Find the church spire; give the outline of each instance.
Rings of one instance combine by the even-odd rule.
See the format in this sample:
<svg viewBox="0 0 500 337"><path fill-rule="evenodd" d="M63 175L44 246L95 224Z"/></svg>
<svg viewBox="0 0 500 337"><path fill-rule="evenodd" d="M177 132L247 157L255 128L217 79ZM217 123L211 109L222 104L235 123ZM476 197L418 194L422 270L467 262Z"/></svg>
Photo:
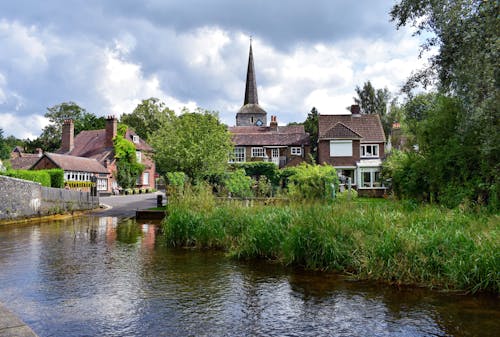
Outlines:
<svg viewBox="0 0 500 337"><path fill-rule="evenodd" d="M258 99L256 82L254 66L252 47L252 40L250 37L250 46L248 64L246 82L244 105L249 104L258 104Z"/></svg>

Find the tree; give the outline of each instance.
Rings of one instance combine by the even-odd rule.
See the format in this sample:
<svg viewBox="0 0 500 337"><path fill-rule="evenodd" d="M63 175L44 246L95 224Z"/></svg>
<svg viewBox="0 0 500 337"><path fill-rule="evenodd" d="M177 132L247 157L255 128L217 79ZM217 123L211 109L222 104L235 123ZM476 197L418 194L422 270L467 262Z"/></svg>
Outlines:
<svg viewBox="0 0 500 337"><path fill-rule="evenodd" d="M113 140L116 163L117 170L115 174L118 184L123 188L131 188L135 186L138 178L144 169L144 165L137 162L136 151L134 144L125 138L127 126L121 123L118 127L117 135Z"/></svg>
<svg viewBox="0 0 500 337"><path fill-rule="evenodd" d="M307 118L304 123L304 127L305 131L309 133L310 137L311 150L311 154L314 160L317 161L317 154L318 136L319 114L317 108L313 107Z"/></svg>
<svg viewBox="0 0 500 337"><path fill-rule="evenodd" d="M353 97L355 103L359 105L361 110L361 113L366 114L377 114L380 116L385 133L387 137L389 136L392 124L391 124L387 115L387 109L389 102L391 96L387 88L381 89L375 89L372 85L370 81L364 83L362 88L356 86L355 90L358 96L359 97Z"/></svg>
<svg viewBox="0 0 500 337"><path fill-rule="evenodd" d="M4 139L3 134L3 129L0 128L0 160L7 159L11 158L10 157L11 148L10 150L6 142L6 139Z"/></svg>
<svg viewBox="0 0 500 337"><path fill-rule="evenodd" d="M391 9L391 17L398 27L412 25L417 35L425 33L428 37L422 47L423 53L431 49L438 51L429 58L429 66L414 73L410 78L404 88L405 92L411 97L413 88L419 85L435 84L440 93L457 99L460 103L460 109L455 109L455 123L453 127L457 137L453 137L453 142L458 142L459 147L472 150L464 152L457 158L462 165L454 165L454 176L459 176L461 170L474 166L479 169L474 170L477 180L482 181L475 192L475 199L498 200L500 196L500 182L498 173L500 169L500 127L498 122L500 97L498 89L500 85L499 66L500 55L498 13L498 2L479 0L402 0ZM466 157L465 152L477 154L471 158ZM442 123L443 128L452 128ZM433 113L443 113L440 109Z"/></svg>
<svg viewBox="0 0 500 337"><path fill-rule="evenodd" d="M70 119L74 120L74 131L76 135L84 130L93 130L105 128L106 121L104 117L98 117L82 108L75 103L70 101L61 103L48 108L44 116L49 119L49 123L42 131L41 135L37 138L33 140L27 140L26 145L26 149L28 152L32 152L37 148L41 148L49 152L53 152L60 148L61 143L62 127L65 120Z"/></svg>
<svg viewBox="0 0 500 337"><path fill-rule="evenodd" d="M174 115L173 111L167 108L163 102L156 98L148 98L150 99L143 100L134 110L131 114L123 114L121 118L121 122L126 124L133 129L142 139L149 139L149 136L167 119Z"/></svg>
<svg viewBox="0 0 500 337"><path fill-rule="evenodd" d="M160 128L154 131L150 138L150 143L155 149L155 157L158 171L163 175L167 172L183 172L196 183L212 175L222 174L228 165L228 156L232 151L233 147L230 134L225 125L220 122L216 113L199 109L195 113L185 109L180 116L173 115L168 123L163 123Z"/></svg>

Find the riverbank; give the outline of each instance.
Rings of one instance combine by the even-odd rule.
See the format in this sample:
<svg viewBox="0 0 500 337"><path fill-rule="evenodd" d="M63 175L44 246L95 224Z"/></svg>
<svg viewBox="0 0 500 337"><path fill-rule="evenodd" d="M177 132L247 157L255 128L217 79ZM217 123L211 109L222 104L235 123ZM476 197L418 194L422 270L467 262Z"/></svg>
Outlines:
<svg viewBox="0 0 500 337"><path fill-rule="evenodd" d="M498 234L499 216L482 213L470 213L428 205L386 201L374 202L336 202L332 204L294 204L283 206L271 206L240 207L236 205L217 205L206 196L175 201L168 206L169 215L162 224L167 242L172 246L186 246L223 249L232 257L243 259L261 258L277 261L286 265L294 265L313 270L332 270L349 274L355 279L372 280L400 285L410 285L471 292L483 291L498 294L500 286L500 247Z"/></svg>
<svg viewBox="0 0 500 337"><path fill-rule="evenodd" d="M37 335L23 322L15 315L0 303L0 336L5 336L5 337L9 336L24 337L37 337Z"/></svg>

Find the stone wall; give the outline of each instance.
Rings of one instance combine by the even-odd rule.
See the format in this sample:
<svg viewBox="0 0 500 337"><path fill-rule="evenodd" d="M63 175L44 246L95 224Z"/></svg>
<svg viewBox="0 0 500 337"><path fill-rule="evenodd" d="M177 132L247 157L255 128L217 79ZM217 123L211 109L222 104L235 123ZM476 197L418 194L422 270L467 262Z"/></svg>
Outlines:
<svg viewBox="0 0 500 337"><path fill-rule="evenodd" d="M75 191L55 188L43 187L38 183L4 176L0 176L0 220L8 220L64 213L79 210L87 210L97 208L99 204L99 200L97 196L92 197L88 192Z"/></svg>

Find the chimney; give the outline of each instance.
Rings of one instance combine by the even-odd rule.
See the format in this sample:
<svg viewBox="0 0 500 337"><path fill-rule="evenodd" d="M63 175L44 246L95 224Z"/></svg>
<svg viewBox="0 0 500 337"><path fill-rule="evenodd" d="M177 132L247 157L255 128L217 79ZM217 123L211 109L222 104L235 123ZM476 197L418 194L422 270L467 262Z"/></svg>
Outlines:
<svg viewBox="0 0 500 337"><path fill-rule="evenodd" d="M272 115L271 118L270 125L270 129L273 131L277 131L278 124L276 116Z"/></svg>
<svg viewBox="0 0 500 337"><path fill-rule="evenodd" d="M360 110L360 106L358 104L354 104L352 105L351 106L351 114L354 115L360 115L361 111Z"/></svg>
<svg viewBox="0 0 500 337"><path fill-rule="evenodd" d="M64 120L62 127L62 135L61 150L63 153L67 153L71 151L74 147L74 125L73 120L69 119L68 120ZM38 153L38 148L37 151Z"/></svg>
<svg viewBox="0 0 500 337"><path fill-rule="evenodd" d="M43 154L43 150L40 148L36 148L36 149L35 151L38 156L38 157L42 157Z"/></svg>
<svg viewBox="0 0 500 337"><path fill-rule="evenodd" d="M105 147L112 147L113 145L113 139L117 134L117 119L112 115L111 115L106 118L105 140Z"/></svg>

